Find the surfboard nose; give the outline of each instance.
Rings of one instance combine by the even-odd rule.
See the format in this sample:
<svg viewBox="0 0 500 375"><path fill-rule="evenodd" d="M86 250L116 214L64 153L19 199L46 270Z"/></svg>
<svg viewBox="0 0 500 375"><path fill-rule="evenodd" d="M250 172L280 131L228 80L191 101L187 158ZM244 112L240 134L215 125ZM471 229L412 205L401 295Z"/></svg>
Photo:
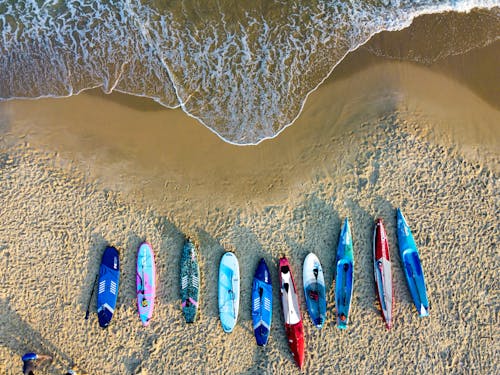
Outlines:
<svg viewBox="0 0 500 375"><path fill-rule="evenodd" d="M258 265L255 275L256 278L263 281L268 284L271 284L271 279L270 275L269 270L265 261L264 258L261 258Z"/></svg>

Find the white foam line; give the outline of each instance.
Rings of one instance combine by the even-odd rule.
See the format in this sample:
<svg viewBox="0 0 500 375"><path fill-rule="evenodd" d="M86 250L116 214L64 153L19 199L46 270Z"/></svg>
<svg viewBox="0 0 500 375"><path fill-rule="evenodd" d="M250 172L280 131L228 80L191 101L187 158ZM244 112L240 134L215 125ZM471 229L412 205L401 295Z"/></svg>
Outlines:
<svg viewBox="0 0 500 375"><path fill-rule="evenodd" d="M454 8L447 6L440 7L433 10L428 9L423 11L417 12L404 23L393 28L382 29L372 33L365 41L360 43L346 52L338 62L334 64L330 70L320 82L310 91L305 96L299 111L295 118L272 136L265 137L254 143L247 143L243 144L234 142L226 139L208 126L199 118L186 112L190 116L196 119L225 142L237 146L255 146L267 140L274 139L295 122L301 115L309 95L316 91L328 78L334 70L345 58L349 54L365 44L376 34L386 31L398 31L407 28L412 24L414 19L422 15L442 13L449 11L460 13L465 13L469 12L473 9L491 9L498 6L498 4L494 4L484 6L472 5L468 7L458 8Z"/></svg>
<svg viewBox="0 0 500 375"><path fill-rule="evenodd" d="M183 111L187 113L184 107L183 101L180 96L178 90L177 86L173 79L173 75L170 69L162 57L158 53L158 58L166 70L167 74L172 85L174 89L174 92L179 104L178 106L173 107L166 105L159 100L153 99L157 102L169 108L178 108L180 105L183 109ZM141 31L143 36L149 44L150 46L154 47L153 51L161 51L158 47L152 40L147 29L140 21L140 19L135 12L133 12L130 6L130 2L129 0L126 2L129 13L132 17ZM139 1L139 6L142 6ZM191 96L191 94L188 98L188 101ZM145 94L141 96L146 96ZM206 126L205 124L202 125Z"/></svg>
<svg viewBox="0 0 500 375"><path fill-rule="evenodd" d="M194 118L223 141L234 146L256 146L265 141L273 139L280 135L283 131L293 124L301 115L309 95L316 91L332 73L337 66L344 60L347 55L365 44L375 35L384 31L398 31L406 28L410 26L415 18L423 15L430 14L443 13L447 11L451 11L461 13L465 13L470 11L473 9L491 9L499 5L493 2L489 5L480 6L476 4L454 8L450 5L438 6L433 9L428 9L416 12L406 21L396 26L385 29L378 30L374 32L364 41L349 49L332 67L322 80L311 90L305 95L300 108L295 118L286 125L272 136L266 136L254 143L239 143L227 139L209 126L199 117L190 113L185 106L189 99L184 101L180 98L174 81L172 79L172 84L182 109L189 117ZM172 76L170 70L162 58L161 60L167 70L170 78ZM158 102L163 105L162 101Z"/></svg>

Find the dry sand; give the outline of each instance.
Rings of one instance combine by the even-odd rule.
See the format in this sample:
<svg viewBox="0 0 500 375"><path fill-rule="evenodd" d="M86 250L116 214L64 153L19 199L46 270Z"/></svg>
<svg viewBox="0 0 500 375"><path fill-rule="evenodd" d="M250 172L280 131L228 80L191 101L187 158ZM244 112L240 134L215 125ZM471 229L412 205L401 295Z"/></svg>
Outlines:
<svg viewBox="0 0 500 375"><path fill-rule="evenodd" d="M33 350L54 356L54 362L43 370L58 375L73 362L89 374L234 373L298 373L287 347L278 295L276 265L281 254L290 258L297 284L301 285L301 265L308 252L315 252L323 264L328 290L328 321L320 332L311 325L302 300L307 352L304 373L498 373L499 343L498 316L499 223L498 176L500 112L489 95L444 72L438 64L430 67L369 57L363 49L349 58L320 89L311 95L300 119L276 139L251 147L236 147L225 143L178 110L166 110L144 100L90 93L67 99L0 103L0 202L0 247L2 276L0 292L0 373L19 374L22 353ZM333 264L341 223L348 216L352 224L356 267L352 315L348 330L342 333L334 326ZM402 207L419 245L431 304L430 318L418 318L405 282L396 243L395 208ZM109 242L121 251L122 275L116 314L108 330L99 329L93 300L91 319L84 321L86 305L103 250ZM393 262L396 303L394 329L387 333L377 308L372 271L371 236L375 217L385 219ZM194 236L200 247L202 279L200 318L194 325L185 325L179 305L179 260L184 233ZM275 290L273 323L269 345L264 350L254 345L250 307L251 279L260 256L270 263ZM223 334L218 318L216 292L218 262L225 250L236 251L241 267L241 304L238 324L232 334ZM156 251L159 287L155 315L149 328L141 327L135 304L135 256L138 245L147 238ZM462 58L460 70L466 75L469 68ZM497 44L481 50L490 55Z"/></svg>

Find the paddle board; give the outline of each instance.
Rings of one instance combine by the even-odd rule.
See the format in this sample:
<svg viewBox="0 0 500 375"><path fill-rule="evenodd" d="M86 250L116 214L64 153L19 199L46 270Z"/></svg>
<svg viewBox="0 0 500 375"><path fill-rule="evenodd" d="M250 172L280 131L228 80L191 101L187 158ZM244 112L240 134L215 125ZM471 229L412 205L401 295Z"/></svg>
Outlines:
<svg viewBox="0 0 500 375"><path fill-rule="evenodd" d="M187 323L193 323L197 316L199 300L200 273L195 244L188 238L186 238L184 244L181 256L180 275L180 284L181 306L185 319Z"/></svg>
<svg viewBox="0 0 500 375"><path fill-rule="evenodd" d="M267 344L269 336L272 318L272 282L269 270L263 257L262 259L261 257L254 275L252 286L252 317L254 333L256 339L257 345L264 346Z"/></svg>
<svg viewBox="0 0 500 375"><path fill-rule="evenodd" d="M403 263L403 267L407 281L408 286L413 300L420 317L424 317L429 315L429 304L427 296L425 281L418 250L411 231L399 207L397 210L397 233L400 256Z"/></svg>
<svg viewBox="0 0 500 375"><path fill-rule="evenodd" d="M223 330L228 333L232 332L236 324L239 310L240 286L240 278L238 261L235 255L230 252L226 252L221 259L219 270L218 293L218 298L219 314Z"/></svg>
<svg viewBox="0 0 500 375"><path fill-rule="evenodd" d="M353 269L354 265L353 252L353 246L351 233L348 219L346 218L340 234L339 243L337 250L336 261L336 275L335 290L336 312L337 327L340 329L346 329L348 322L351 304L353 287Z"/></svg>
<svg viewBox="0 0 500 375"><path fill-rule="evenodd" d="M99 272L97 302L97 309L99 324L102 328L106 328L109 324L111 320L115 310L117 300L120 274L119 261L119 254L115 247L107 246L103 254Z"/></svg>
<svg viewBox="0 0 500 375"><path fill-rule="evenodd" d="M288 340L289 346L295 361L299 368L303 367L305 357L304 342L304 332L298 297L290 265L286 257L282 257L279 262L280 289L282 310L283 310L286 334Z"/></svg>
<svg viewBox="0 0 500 375"><path fill-rule="evenodd" d="M315 326L319 329L321 329L326 319L326 291L323 271L319 260L315 254L309 253L304 260L303 269L303 284L306 303L309 314Z"/></svg>
<svg viewBox="0 0 500 375"><path fill-rule="evenodd" d="M392 270L390 259L388 242L386 232L381 218L376 220L373 238L374 275L378 298L381 308L381 314L386 324L386 328L389 329L392 327L393 303L394 298L393 295Z"/></svg>
<svg viewBox="0 0 500 375"><path fill-rule="evenodd" d="M136 279L136 288L138 312L142 323L145 326L149 325L150 320L153 314L156 294L156 273L154 252L150 244L145 242L139 246L137 254Z"/></svg>

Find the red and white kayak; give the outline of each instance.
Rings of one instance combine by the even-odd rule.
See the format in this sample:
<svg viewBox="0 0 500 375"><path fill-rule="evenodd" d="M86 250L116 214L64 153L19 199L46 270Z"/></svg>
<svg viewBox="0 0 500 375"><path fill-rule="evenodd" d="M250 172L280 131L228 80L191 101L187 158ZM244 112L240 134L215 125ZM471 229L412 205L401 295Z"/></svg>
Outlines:
<svg viewBox="0 0 500 375"><path fill-rule="evenodd" d="M392 320L394 300L393 293L392 273L387 236L384 228L382 219L376 219L373 242L374 266L374 272L375 280L379 302L380 303L382 316L386 324L387 329L392 328Z"/></svg>
<svg viewBox="0 0 500 375"><path fill-rule="evenodd" d="M288 260L284 257L279 260L280 289L282 309L284 316L286 334L288 339L289 346L296 362L299 368L302 368L304 361L304 332L302 319L300 311L298 297L291 270Z"/></svg>

